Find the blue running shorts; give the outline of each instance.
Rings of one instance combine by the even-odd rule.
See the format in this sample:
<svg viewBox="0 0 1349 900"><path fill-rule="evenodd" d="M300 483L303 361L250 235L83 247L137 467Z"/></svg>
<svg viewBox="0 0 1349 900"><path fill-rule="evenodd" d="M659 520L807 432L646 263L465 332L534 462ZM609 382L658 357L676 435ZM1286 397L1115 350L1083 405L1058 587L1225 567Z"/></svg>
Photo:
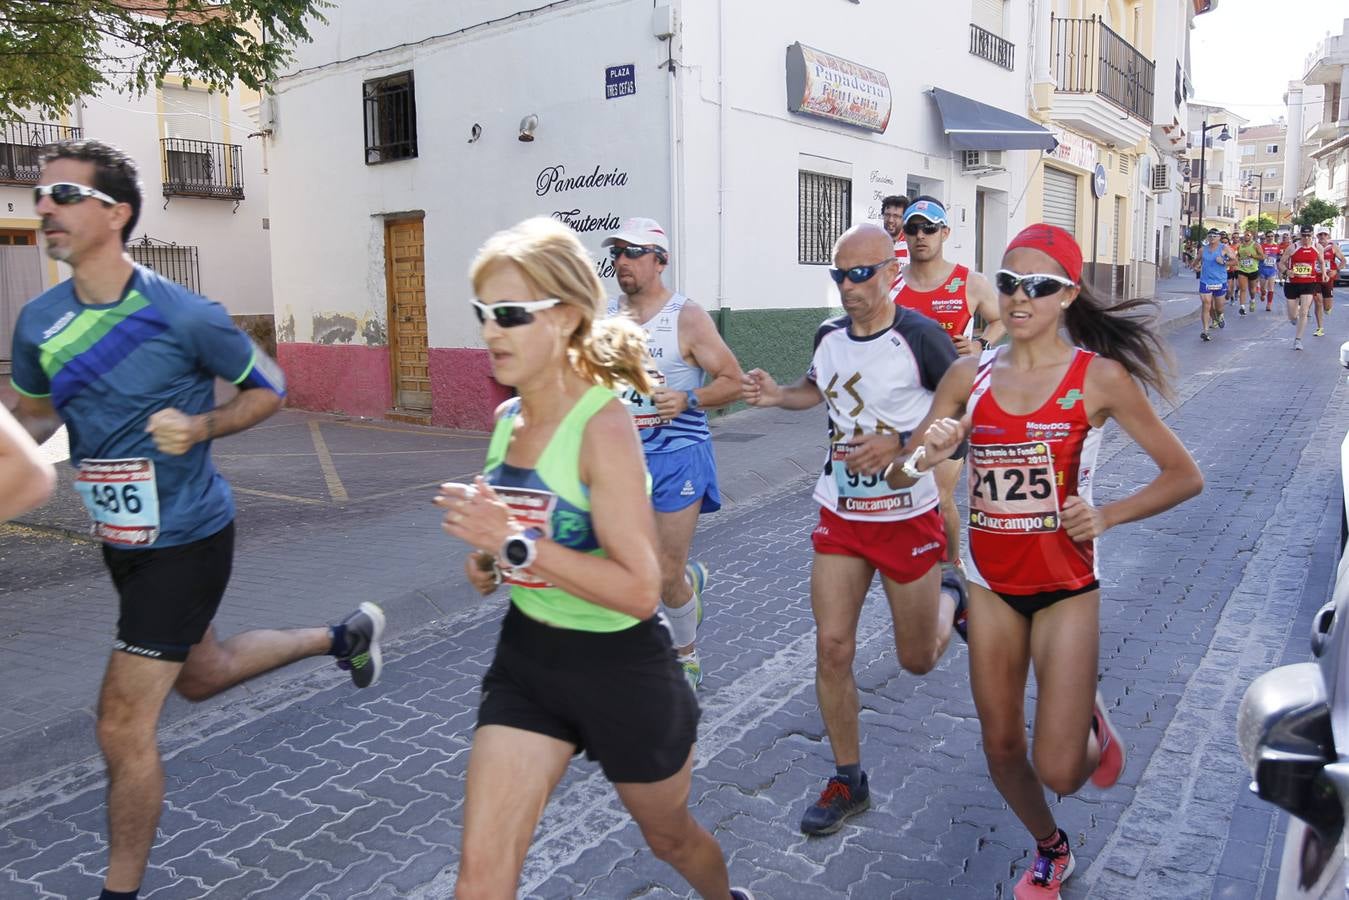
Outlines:
<svg viewBox="0 0 1349 900"><path fill-rule="evenodd" d="M656 512L675 512L686 508L693 503L701 501L700 513L716 512L722 504L711 440L706 440L677 450L648 454L646 458L647 467L652 479L652 502Z"/></svg>

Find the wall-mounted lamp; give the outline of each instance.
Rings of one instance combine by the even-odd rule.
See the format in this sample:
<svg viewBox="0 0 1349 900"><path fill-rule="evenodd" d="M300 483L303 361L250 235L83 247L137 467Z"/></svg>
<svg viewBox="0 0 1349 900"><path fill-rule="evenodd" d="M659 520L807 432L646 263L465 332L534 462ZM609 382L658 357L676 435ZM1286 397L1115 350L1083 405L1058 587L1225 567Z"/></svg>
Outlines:
<svg viewBox="0 0 1349 900"><path fill-rule="evenodd" d="M482 133L482 126L478 123L474 123L471 128L470 133L470 137L467 142L471 144L479 140Z"/></svg>
<svg viewBox="0 0 1349 900"><path fill-rule="evenodd" d="M533 114L529 114L522 119L520 123L518 140L522 142L532 142L534 139L534 133L538 126L539 121L537 115Z"/></svg>

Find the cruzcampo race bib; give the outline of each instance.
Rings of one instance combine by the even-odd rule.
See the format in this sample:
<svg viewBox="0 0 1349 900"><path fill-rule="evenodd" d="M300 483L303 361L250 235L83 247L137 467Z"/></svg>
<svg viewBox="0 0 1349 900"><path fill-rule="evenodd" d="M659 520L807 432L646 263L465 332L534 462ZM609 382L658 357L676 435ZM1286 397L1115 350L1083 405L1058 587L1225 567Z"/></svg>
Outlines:
<svg viewBox="0 0 1349 900"><path fill-rule="evenodd" d="M830 458L838 490L837 511L854 515L884 515L912 507L913 503L910 491L891 488L880 473L867 475L847 470L846 461L855 448L850 442L836 442L831 445Z"/></svg>
<svg viewBox="0 0 1349 900"><path fill-rule="evenodd" d="M92 519L92 534L106 543L129 547L144 547L154 543L160 531L159 505L154 463L148 458L128 458L124 459L86 459L81 462L74 486Z"/></svg>
<svg viewBox="0 0 1349 900"><path fill-rule="evenodd" d="M1025 534L1057 531L1059 524L1059 508L1051 448L1047 443L1038 441L1019 444L993 445L971 444L969 451L970 527L988 532Z"/></svg>
<svg viewBox="0 0 1349 900"><path fill-rule="evenodd" d="M638 430L660 427L666 421L660 416L653 398L649 395L643 394L631 386L624 385L620 391L620 398L628 407L635 425ZM656 387L665 386L666 380L663 374L653 369L648 369L648 377Z"/></svg>

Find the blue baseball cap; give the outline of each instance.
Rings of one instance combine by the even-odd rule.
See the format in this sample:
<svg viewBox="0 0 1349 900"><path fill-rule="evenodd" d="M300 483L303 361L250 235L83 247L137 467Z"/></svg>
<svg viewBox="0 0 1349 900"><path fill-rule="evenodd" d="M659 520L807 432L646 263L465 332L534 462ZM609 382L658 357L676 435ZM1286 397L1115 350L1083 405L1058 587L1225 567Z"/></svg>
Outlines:
<svg viewBox="0 0 1349 900"><path fill-rule="evenodd" d="M906 224L915 217L921 217L934 224L949 226L946 210L941 204L930 200L920 200L908 206L903 220Z"/></svg>

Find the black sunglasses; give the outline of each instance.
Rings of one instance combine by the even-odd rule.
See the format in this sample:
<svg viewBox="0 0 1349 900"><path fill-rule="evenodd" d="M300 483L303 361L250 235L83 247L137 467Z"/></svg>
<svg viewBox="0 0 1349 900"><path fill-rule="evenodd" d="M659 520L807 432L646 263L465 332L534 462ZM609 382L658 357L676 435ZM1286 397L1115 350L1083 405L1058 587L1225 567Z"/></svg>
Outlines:
<svg viewBox="0 0 1349 900"><path fill-rule="evenodd" d="M893 261L891 259L873 264L853 267L845 270L831 267L828 272L835 283L841 285L845 279L855 284L861 284L871 279L879 269Z"/></svg>
<svg viewBox="0 0 1349 900"><path fill-rule="evenodd" d="M928 223L923 225L907 223L903 225L903 232L909 236L916 236L920 231L925 235L931 236L939 232L943 226L938 224Z"/></svg>
<svg viewBox="0 0 1349 900"><path fill-rule="evenodd" d="M629 259L638 259L647 254L652 253L657 254L658 260L663 260L663 253L659 248L639 245L629 245L624 247L610 246L609 251L610 258L615 261L621 257Z"/></svg>
<svg viewBox="0 0 1349 900"><path fill-rule="evenodd" d="M118 201L105 193L84 185L73 183L56 183L34 187L34 204L39 203L43 197L49 196L55 204L64 206L76 204L87 198L93 198L109 205L115 205Z"/></svg>
<svg viewBox="0 0 1349 900"><path fill-rule="evenodd" d="M1051 274L1029 274L1023 275L1004 269L998 271L995 276L995 284L1001 294L1011 296L1020 288L1028 298L1035 299L1050 296L1065 288L1074 286L1075 282L1063 277Z"/></svg>
<svg viewBox="0 0 1349 900"><path fill-rule="evenodd" d="M493 317L495 324L504 328L511 328L532 323L535 318L534 312L554 307L560 303L558 299L549 298L535 301L506 301L490 304L486 304L475 299L471 301L480 325L485 323L489 314Z"/></svg>

